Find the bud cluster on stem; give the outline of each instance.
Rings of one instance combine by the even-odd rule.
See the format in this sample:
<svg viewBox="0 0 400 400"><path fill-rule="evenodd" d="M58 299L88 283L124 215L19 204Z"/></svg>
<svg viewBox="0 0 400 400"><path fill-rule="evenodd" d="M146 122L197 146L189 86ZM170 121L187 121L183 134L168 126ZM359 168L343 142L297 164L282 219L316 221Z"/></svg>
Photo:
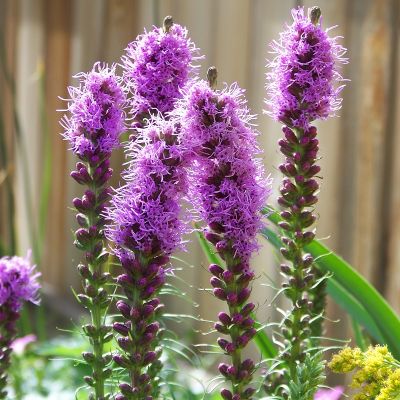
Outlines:
<svg viewBox="0 0 400 400"><path fill-rule="evenodd" d="M314 211L319 185L316 178L321 169L317 164L319 146L316 127L311 125L314 120L327 118L340 108L341 102L339 94L344 85L335 87L334 83L344 81L337 69L337 63L343 63L347 61L343 56L346 50L336 42L338 38L330 38L320 23L321 10L317 7L310 8L308 17L303 8L292 9L293 22L280 35L280 40L270 44L276 56L269 64L271 70L267 75L268 104L270 115L284 124L283 131L284 137L279 140L280 151L285 157L285 162L278 167L284 176L280 190L278 201L282 208L280 226L283 231L281 238L283 245L280 252L287 261L279 268L286 279L283 284L284 292L291 302L291 309L286 314L282 324L283 348L281 355L283 374L272 374L266 378L266 386L268 393L273 393L284 384L297 379L297 366L304 361L309 349L319 345L318 337L322 334L322 316L325 304L325 279L315 266L313 257L303 249L315 238L315 231L311 228L316 219Z"/></svg>
<svg viewBox="0 0 400 400"><path fill-rule="evenodd" d="M120 393L115 399L120 400L145 400L158 399L160 390L161 350L159 343L162 331L160 321L160 313L163 307L158 297L159 292L166 280L166 267L169 262L169 257L174 251L182 246L182 236L185 231L185 225L182 220L180 201L186 190L186 174L183 166L185 161L178 138L179 125L172 120L166 120L159 116L150 122L146 128L138 131L138 138L131 146L131 161L124 175L126 184L117 189L112 199L112 205L108 211L110 222L107 230L108 236L116 245L115 252L125 272L116 279L126 298L117 302L117 307L125 321L114 323L114 330L120 335L118 341L121 351L114 356L114 361L125 369L130 377L130 383L120 383ZM143 143L138 143L140 137Z"/></svg>
<svg viewBox="0 0 400 400"><path fill-rule="evenodd" d="M80 160L76 165L76 169L71 172L71 177L86 189L82 197L73 198L73 204L77 212L76 219L80 227L75 232L75 246L84 252L85 256L84 262L77 267L82 279L83 293L77 295L80 302L91 314L91 323L83 326L83 332L88 337L93 351L81 354L92 370L92 376L87 376L83 379L93 390L89 398L96 400L106 400L110 395L105 392L105 380L110 377L112 371L110 367L111 355L105 354L104 345L112 339L112 327L106 324L106 314L111 301L107 288L111 281L111 275L103 269L108 257L105 247L104 227L107 219L103 216L111 191L107 184L112 175L110 160L112 150L119 145L119 137L124 128L124 115L123 110L125 95L116 76L114 67L110 68L96 64L91 72L77 75L80 80L79 88L69 87L70 99L68 106L69 115L64 117L62 123L66 131L64 137L71 145L71 149Z"/></svg>
<svg viewBox="0 0 400 400"><path fill-rule="evenodd" d="M220 337L217 342L230 361L219 365L219 371L231 387L222 389L221 394L224 400L252 399L255 391L251 384L256 365L249 359L242 360L242 351L256 334L255 323L251 315L256 305L248 301L251 293L251 284L254 278L254 273L250 265L250 257L257 248L256 235L261 226L260 213L270 189L270 181L265 179L263 167L256 155L259 151L256 141L257 134L250 124L251 117L248 112L242 90L235 85L220 91L216 90L217 82L217 70L212 66L208 72L208 82L198 81L189 89L181 103L178 111L181 115L182 133L182 142L193 159L190 174L189 197L195 208L208 226L205 231L205 238L214 246L224 265L211 264L209 270L213 276L210 281L215 297L225 302L229 313L219 312L219 320L215 325L215 329L227 337Z"/></svg>

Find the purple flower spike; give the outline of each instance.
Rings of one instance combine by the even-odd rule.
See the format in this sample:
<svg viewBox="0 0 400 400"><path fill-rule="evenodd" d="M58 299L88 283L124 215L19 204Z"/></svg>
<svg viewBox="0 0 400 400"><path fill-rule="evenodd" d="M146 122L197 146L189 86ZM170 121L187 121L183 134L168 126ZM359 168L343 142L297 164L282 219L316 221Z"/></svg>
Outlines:
<svg viewBox="0 0 400 400"><path fill-rule="evenodd" d="M125 95L120 85L119 79L115 74L115 66L109 67L97 63L89 73L81 73L74 76L80 80L80 87L68 87L70 98L68 105L69 116L64 116L61 122L65 129L64 138L70 142L72 151L81 159L97 166L102 159L109 157L113 149L119 146L119 137L124 129L124 116L122 111L125 100Z"/></svg>
<svg viewBox="0 0 400 400"><path fill-rule="evenodd" d="M348 62L344 55L346 51L338 42L338 37L332 38L328 36L329 29L324 30L317 17L313 20L306 16L303 8L292 9L293 24L287 25L286 30L281 33L279 41L275 41L271 44L272 52L277 55L269 64L270 72L267 73L268 111L273 118L291 127L305 128L313 121L317 119L324 119L333 114L340 108L341 102L339 95L344 86L340 84L344 80L338 70L338 64L343 64Z"/></svg>
<svg viewBox="0 0 400 400"><path fill-rule="evenodd" d="M128 395L125 390L122 394L131 400L158 399L160 390L158 375L162 367L160 359L161 351L159 344L161 329L157 319L163 307L157 296L166 279L166 266L173 251L183 248L182 234L188 229L183 222L180 201L187 191L186 158L178 134L180 127L173 119L166 120L159 116L153 118L145 129L138 130L138 137L130 146L129 155L132 160L124 174L126 183L114 193L107 215L110 222L105 233L116 244L115 253L120 260L125 273L119 277L118 281L126 296L126 301L116 303L126 323L114 325L114 329L122 336L128 336L131 340L118 340L121 349L120 359L133 360L122 365L131 379L132 392Z"/></svg>
<svg viewBox="0 0 400 400"><path fill-rule="evenodd" d="M248 318L248 310L255 308L251 302L246 304L251 292L250 283L254 276L249 265L251 256L258 248L256 235L262 225L260 212L270 192L270 179L265 179L262 164L256 156L259 151L256 141L256 132L250 123L252 119L247 109L242 90L235 85L220 91L214 90L216 75L216 68L210 68L208 74L209 84L203 81L196 82L188 91L186 96L180 103L180 109L176 112L182 115L182 142L191 158L193 165L189 179L190 185L189 197L194 206L208 226L205 232L205 238L213 245L225 263L225 269L213 263L208 270L214 275L211 279L214 296L228 304L229 314L219 313L219 321L215 326L218 332L229 335L229 339L219 338L217 342L225 354L231 358L231 364L220 364L219 371L231 385L230 389L223 388L220 395L225 399L251 399L254 391L250 386L254 370L254 364L242 363L241 352L255 334L254 320Z"/></svg>
<svg viewBox="0 0 400 400"><path fill-rule="evenodd" d="M190 76L198 67L192 63L198 59L198 50L189 38L186 28L173 23L171 16L164 19L164 28L153 27L152 30L141 35L133 42L129 44L126 50L126 54L122 59L124 71L124 81L132 96L131 100L132 114L136 121L141 121L151 113L158 112L164 114L173 110L176 99L181 98L181 90L186 84Z"/></svg>
<svg viewBox="0 0 400 400"><path fill-rule="evenodd" d="M19 318L19 314L24 302L30 302L37 305L40 302L38 292L40 288L40 284L37 280L40 274L35 271L35 267L30 263L30 253L25 259L17 256L0 258L0 399L8 398L5 389L7 381L7 371L10 366L10 357L13 350L13 343L15 343L16 329L16 324Z"/></svg>
<svg viewBox="0 0 400 400"><path fill-rule="evenodd" d="M72 152L80 159L71 175L76 182L86 187L82 198L74 198L73 203L78 213L76 218L80 227L75 233L75 245L85 253L86 265L82 264L77 268L82 278L84 294L77 295L82 305L90 311L92 320L92 332L86 332L94 353L87 353L84 358L93 370L93 376L84 378L93 389L90 398L103 399L105 395L104 382L112 372L103 356L104 345L110 338L109 332L112 328L103 325L108 306L111 300L107 293L107 283L110 275L102 270L108 254L105 248L103 228L105 223L104 217L102 216L110 196L110 189L107 184L112 174L109 160L114 149L119 146L119 138L124 129L124 114L125 94L120 83L120 79L115 74L115 66L109 67L96 64L90 72L78 74L79 86L69 88L70 99L68 105L68 115L64 116L62 124L65 129L64 138L70 142Z"/></svg>
<svg viewBox="0 0 400 400"><path fill-rule="evenodd" d="M323 316L325 309L325 293L326 281L321 271L315 266L313 257L307 253L305 247L315 238L315 231L312 227L317 218L314 212L318 197L320 167L317 165L319 145L317 128L310 123L318 119L324 119L333 114L340 108L341 101L339 94L345 85L337 84L344 81L338 70L338 65L348 62L344 57L346 51L338 42L338 37L332 38L328 36L328 30L324 30L320 21L321 11L318 7L312 7L307 18L303 8L292 9L293 25L287 25L279 40L272 43L271 47L276 55L275 59L269 64L270 71L267 75L268 104L270 116L283 123L283 136L278 142L281 152L285 158L279 168L283 175L278 202L283 208L280 214L282 220L279 224L282 230L281 238L283 245L280 252L286 260L281 266L281 271L286 278L284 294L290 299L291 306L282 323L283 346L280 356L284 373L267 375L265 387L269 395L275 394L286 397L284 385L297 379L297 365L305 360L306 353L320 346L319 337L323 336Z"/></svg>

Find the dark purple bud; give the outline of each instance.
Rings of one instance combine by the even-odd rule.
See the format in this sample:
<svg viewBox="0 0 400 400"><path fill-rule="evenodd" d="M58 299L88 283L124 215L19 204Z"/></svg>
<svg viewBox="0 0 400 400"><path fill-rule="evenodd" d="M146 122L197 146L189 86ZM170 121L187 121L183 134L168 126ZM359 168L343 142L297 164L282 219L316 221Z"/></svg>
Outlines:
<svg viewBox="0 0 400 400"><path fill-rule="evenodd" d="M146 288L143 293L143 295L142 295L144 299L147 299L153 295L156 290L157 289L153 286L151 285L147 287Z"/></svg>
<svg viewBox="0 0 400 400"><path fill-rule="evenodd" d="M91 238L88 231L87 230L83 228L79 228L75 233L77 239L82 245L86 245L90 242Z"/></svg>
<svg viewBox="0 0 400 400"><path fill-rule="evenodd" d="M129 384L125 383L121 383L120 385L119 383L119 387L122 393L128 395L132 394L132 388Z"/></svg>
<svg viewBox="0 0 400 400"><path fill-rule="evenodd" d="M282 130L287 140L288 141L294 144L297 144L298 142L298 140L295 134L290 128L286 127L285 126Z"/></svg>
<svg viewBox="0 0 400 400"><path fill-rule="evenodd" d="M168 256L160 256L155 258L154 258L152 262L156 264L156 265L163 266L169 263L170 259Z"/></svg>
<svg viewBox="0 0 400 400"><path fill-rule="evenodd" d="M151 305L154 309L158 307L159 306L161 302L160 303L160 299L156 298L155 298L151 300L150 299L147 303L146 301L146 305Z"/></svg>
<svg viewBox="0 0 400 400"><path fill-rule="evenodd" d="M280 197L282 196L278 197L277 202L278 200L278 204L284 207L286 207L290 205L290 203L282 197Z"/></svg>
<svg viewBox="0 0 400 400"><path fill-rule="evenodd" d="M70 174L71 177L79 184L85 184L86 182L82 176L80 175L79 171L72 171Z"/></svg>
<svg viewBox="0 0 400 400"><path fill-rule="evenodd" d="M79 173L82 179L87 183L91 182L92 179L88 172L88 171L85 165L84 165L79 169Z"/></svg>
<svg viewBox="0 0 400 400"><path fill-rule="evenodd" d="M115 397L115 400L127 400L129 399L125 396L121 394L117 394Z"/></svg>
<svg viewBox="0 0 400 400"><path fill-rule="evenodd" d="M145 373L143 374L141 374L139 378L140 383L145 383L149 382L151 378L149 374Z"/></svg>
<svg viewBox="0 0 400 400"><path fill-rule="evenodd" d="M235 313L232 317L232 323L235 325L240 325L242 323L243 319L243 315L240 313Z"/></svg>
<svg viewBox="0 0 400 400"><path fill-rule="evenodd" d="M220 346L222 350L225 350L227 345L228 345L229 342L225 339L223 338L218 338L217 341L218 345Z"/></svg>
<svg viewBox="0 0 400 400"><path fill-rule="evenodd" d="M154 307L151 305L148 304L144 305L142 309L142 313L141 313L143 318L146 319L154 312Z"/></svg>
<svg viewBox="0 0 400 400"><path fill-rule="evenodd" d="M232 282L233 282L234 276L234 275L231 271L227 270L223 272L222 277L224 281L228 284Z"/></svg>
<svg viewBox="0 0 400 400"><path fill-rule="evenodd" d="M124 336L128 336L129 332L129 331L128 327L124 324L123 323L115 322L113 325L113 329L117 332Z"/></svg>
<svg viewBox="0 0 400 400"><path fill-rule="evenodd" d="M217 234L210 232L206 232L205 234L205 238L211 243L214 245L215 245L221 240L221 236Z"/></svg>
<svg viewBox="0 0 400 400"><path fill-rule="evenodd" d="M145 333L156 333L159 329L160 327L158 322L154 322L150 324L146 327Z"/></svg>
<svg viewBox="0 0 400 400"><path fill-rule="evenodd" d="M289 265L285 264L281 264L280 268L283 273L287 275L291 273L291 267Z"/></svg>
<svg viewBox="0 0 400 400"><path fill-rule="evenodd" d="M88 363L90 364L94 362L95 361L95 357L93 353L89 352L83 352L82 355L83 359Z"/></svg>
<svg viewBox="0 0 400 400"><path fill-rule="evenodd" d="M219 233L219 234L224 233L225 229L224 228L220 223L216 222L211 222L209 225L209 226L214 232Z"/></svg>
<svg viewBox="0 0 400 400"><path fill-rule="evenodd" d="M304 206L310 206L316 203L317 203L318 199L316 196L312 195L308 195L308 196L303 197L304 201Z"/></svg>
<svg viewBox="0 0 400 400"><path fill-rule="evenodd" d="M244 271L242 275L238 278L237 283L239 283L241 285L246 285L252 280L253 280L255 275L253 271L247 270L248 271Z"/></svg>
<svg viewBox="0 0 400 400"><path fill-rule="evenodd" d="M230 365L229 367L228 365L227 373L231 376L236 376L237 372L236 368L232 365Z"/></svg>
<svg viewBox="0 0 400 400"><path fill-rule="evenodd" d="M220 312L218 315L218 319L220 320L222 324L226 325L230 325L231 324L231 320L230 316L226 313L224 312Z"/></svg>
<svg viewBox="0 0 400 400"><path fill-rule="evenodd" d="M147 365L154 362L156 360L157 356L156 352L152 351L146 353L143 359L143 364L146 365Z"/></svg>
<svg viewBox="0 0 400 400"><path fill-rule="evenodd" d="M311 166L307 173L307 176L310 177L315 175L319 173L321 169L319 166L315 165Z"/></svg>
<svg viewBox="0 0 400 400"><path fill-rule="evenodd" d="M213 286L215 288L222 288L224 285L222 281L216 277L215 276L211 278L210 281L211 286Z"/></svg>
<svg viewBox="0 0 400 400"><path fill-rule="evenodd" d="M79 212L84 212L88 210L84 207L84 206L81 199L79 198L74 198L72 201L72 202L74 206Z"/></svg>
<svg viewBox="0 0 400 400"><path fill-rule="evenodd" d="M229 332L229 331L226 326L219 323L215 323L214 326L215 330L219 332L224 334L228 334Z"/></svg>
<svg viewBox="0 0 400 400"><path fill-rule="evenodd" d="M127 337L119 337L117 340L118 343L120 347L124 350L128 352L131 351L133 343L131 339Z"/></svg>
<svg viewBox="0 0 400 400"><path fill-rule="evenodd" d="M217 251L220 252L224 252L226 251L228 247L226 242L223 240L222 240L217 243L216 244L215 246Z"/></svg>
<svg viewBox="0 0 400 400"><path fill-rule="evenodd" d="M295 178L296 184L301 185L303 184L305 180L304 176L300 175L296 175Z"/></svg>
<svg viewBox="0 0 400 400"><path fill-rule="evenodd" d="M216 276L219 277L224 271L219 265L215 264L211 264L208 269L209 269L210 273L211 273Z"/></svg>
<svg viewBox="0 0 400 400"><path fill-rule="evenodd" d="M305 146L310 143L311 138L307 136L305 136L301 138L299 143L301 144L299 145Z"/></svg>
<svg viewBox="0 0 400 400"><path fill-rule="evenodd" d="M127 358L119 354L114 354L113 357L114 362L115 362L119 365L124 368L129 368L130 366L130 364Z"/></svg>
<svg viewBox="0 0 400 400"><path fill-rule="evenodd" d="M221 288L216 288L214 289L213 290L214 296L221 300L226 300L227 297L226 296L225 290Z"/></svg>
<svg viewBox="0 0 400 400"><path fill-rule="evenodd" d="M313 138L317 135L317 128L315 126L311 126L311 128L310 126L307 132L308 135Z"/></svg>
<svg viewBox="0 0 400 400"><path fill-rule="evenodd" d="M92 275L88 266L83 264L79 264L77 268L79 273L83 278L87 279L91 279L92 277Z"/></svg>
<svg viewBox="0 0 400 400"><path fill-rule="evenodd" d="M303 265L306 267L310 266L313 262L314 261L313 257L309 254L305 254L303 257Z"/></svg>
<svg viewBox="0 0 400 400"><path fill-rule="evenodd" d="M125 318L129 319L130 317L130 313L131 309L129 305L123 301L122 300L118 300L116 304L117 309L118 309Z"/></svg>
<svg viewBox="0 0 400 400"><path fill-rule="evenodd" d="M133 280L129 275L125 274L122 274L117 277L117 283L120 285L124 286L128 285L133 285Z"/></svg>
<svg viewBox="0 0 400 400"><path fill-rule="evenodd" d="M228 375L228 371L229 365L225 363L220 363L218 367L219 372L223 375L227 377Z"/></svg>
<svg viewBox="0 0 400 400"><path fill-rule="evenodd" d="M98 197L98 201L99 203L103 203L109 199L112 193L112 189L108 187L106 188L104 188L101 193L100 193Z"/></svg>
<svg viewBox="0 0 400 400"><path fill-rule="evenodd" d="M237 300L238 304L241 304L246 301L249 297L251 293L251 289L247 287L244 287L239 293L237 297Z"/></svg>
<svg viewBox="0 0 400 400"><path fill-rule="evenodd" d="M302 157L300 153L298 152L294 152L292 155L293 159L297 162L299 162L300 161Z"/></svg>
<svg viewBox="0 0 400 400"><path fill-rule="evenodd" d="M245 328L250 328L254 326L254 320L251 318L246 318L241 324L242 327Z"/></svg>
<svg viewBox="0 0 400 400"><path fill-rule="evenodd" d="M248 269L248 265L246 264L239 263L230 267L230 270L235 274L239 274L243 272L244 270Z"/></svg>
<svg viewBox="0 0 400 400"><path fill-rule="evenodd" d="M227 389L222 389L220 393L221 393L222 398L225 400L232 400L232 393Z"/></svg>
<svg viewBox="0 0 400 400"><path fill-rule="evenodd" d="M250 359L248 358L242 362L241 367L243 369L251 372L254 368L255 367L254 362Z"/></svg>
<svg viewBox="0 0 400 400"><path fill-rule="evenodd" d="M255 308L255 304L253 303L249 303L245 305L240 312L241 315L245 317L249 315Z"/></svg>
<svg viewBox="0 0 400 400"><path fill-rule="evenodd" d="M225 348L225 350L228 354L232 354L236 349L235 345L232 343L228 343Z"/></svg>
<svg viewBox="0 0 400 400"><path fill-rule="evenodd" d="M231 292L226 295L226 301L227 301L229 305L236 305L238 301L238 295L236 293L232 292Z"/></svg>

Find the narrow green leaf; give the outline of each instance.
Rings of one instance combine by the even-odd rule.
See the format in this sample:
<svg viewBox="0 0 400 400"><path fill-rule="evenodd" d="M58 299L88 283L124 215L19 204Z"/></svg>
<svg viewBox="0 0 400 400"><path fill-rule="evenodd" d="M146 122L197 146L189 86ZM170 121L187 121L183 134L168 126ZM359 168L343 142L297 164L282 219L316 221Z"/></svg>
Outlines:
<svg viewBox="0 0 400 400"><path fill-rule="evenodd" d="M370 316L381 333L384 343L388 345L389 349L396 358L400 360L400 322L399 318L387 302L370 283L349 264L340 257L316 240L315 240L304 249L311 254L316 259L316 263L323 272L328 272L333 274L332 280L339 284L361 304ZM280 216L271 208L266 208L264 211L270 221L277 225L280 220ZM272 244L276 245L276 238L270 241L271 232L273 232L269 229L263 233ZM365 326L366 330L369 327Z"/></svg>
<svg viewBox="0 0 400 400"><path fill-rule="evenodd" d="M362 332L359 324L352 318L351 321L352 326L355 339L357 345L362 351L366 351L367 350L367 346Z"/></svg>

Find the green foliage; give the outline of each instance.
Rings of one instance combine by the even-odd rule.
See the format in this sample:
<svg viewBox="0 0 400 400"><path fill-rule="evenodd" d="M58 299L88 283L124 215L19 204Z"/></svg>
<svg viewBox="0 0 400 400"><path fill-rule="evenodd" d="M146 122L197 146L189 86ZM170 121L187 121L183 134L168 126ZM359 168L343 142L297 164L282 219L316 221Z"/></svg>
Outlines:
<svg viewBox="0 0 400 400"><path fill-rule="evenodd" d="M322 272L332 274L328 282L327 290L334 300L348 312L351 317L365 328L372 337L382 344L386 343L394 356L400 360L400 320L394 311L387 302L369 282L363 277L349 264L340 257L316 240L315 240L305 248L315 259L315 262ZM264 237L278 249L281 247L280 238L271 228L267 228L262 231ZM271 208L266 208L265 213L270 221L277 225L280 220L279 215Z"/></svg>
<svg viewBox="0 0 400 400"><path fill-rule="evenodd" d="M307 354L304 362L297 365L297 372L294 380L288 383L289 400L312 400L318 388L325 380L324 365L320 352L313 355Z"/></svg>

